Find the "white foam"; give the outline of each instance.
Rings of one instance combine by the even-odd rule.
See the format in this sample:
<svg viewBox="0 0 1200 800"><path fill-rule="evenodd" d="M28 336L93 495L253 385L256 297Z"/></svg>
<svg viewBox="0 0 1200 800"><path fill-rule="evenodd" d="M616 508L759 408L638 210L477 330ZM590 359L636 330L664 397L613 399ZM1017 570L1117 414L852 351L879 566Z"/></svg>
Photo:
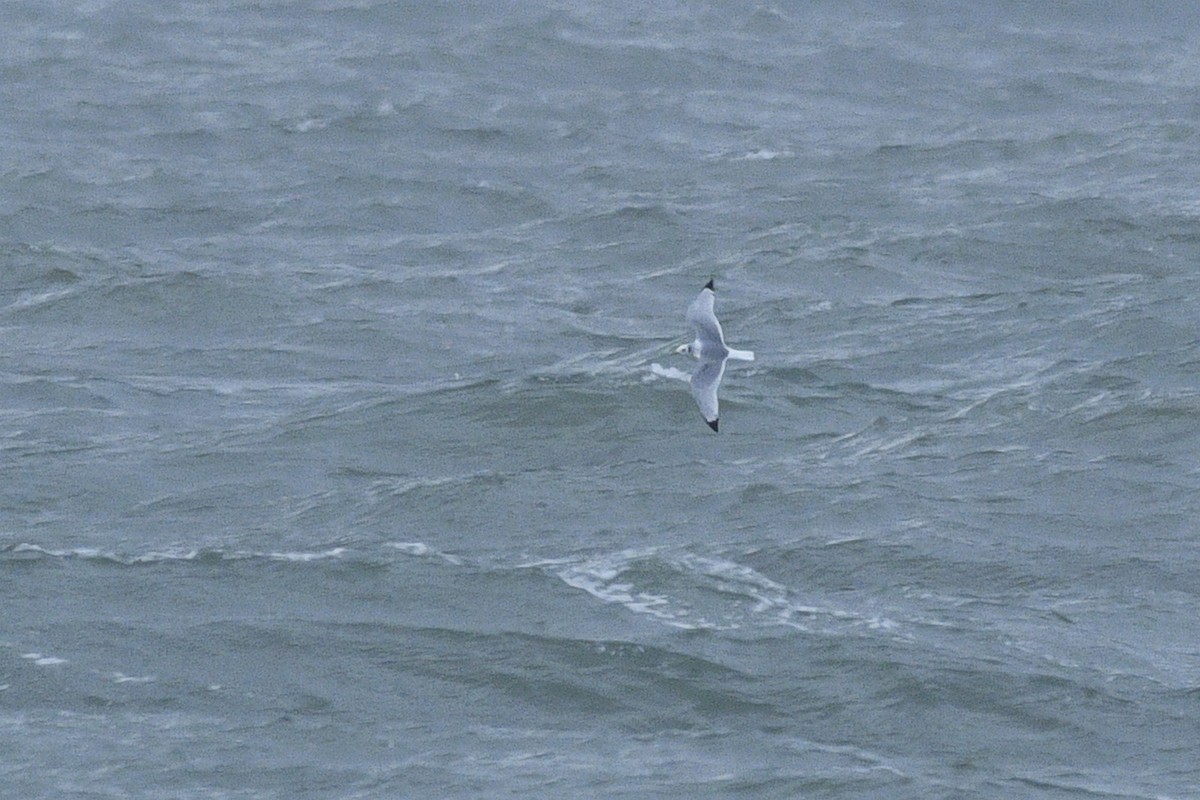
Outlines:
<svg viewBox="0 0 1200 800"><path fill-rule="evenodd" d="M772 610L787 609L789 601L787 588L763 575L750 567L720 558L686 555L679 560L679 565L689 571L714 579L718 590L727 594L746 597L755 601L752 613L761 614Z"/></svg>
<svg viewBox="0 0 1200 800"><path fill-rule="evenodd" d="M297 122L290 126L290 131L298 133L306 133L325 129L329 125L329 121L315 118L307 118Z"/></svg>
<svg viewBox="0 0 1200 800"><path fill-rule="evenodd" d="M153 682L157 679L153 676L128 676L119 672L115 672L110 676L114 683L120 684L125 683L136 683L140 684Z"/></svg>
<svg viewBox="0 0 1200 800"><path fill-rule="evenodd" d="M274 552L265 554L266 557L272 560L294 562L308 562L322 560L332 558L338 558L347 552L347 548L341 547L336 547L329 550L317 552ZM256 554L248 554L252 557Z"/></svg>
<svg viewBox="0 0 1200 800"><path fill-rule="evenodd" d="M156 563L174 561L190 561L199 558L200 552L196 550L192 550L179 553L165 552L152 552L132 557L126 560L127 563ZM113 556L109 556L115 560L120 560Z"/></svg>
<svg viewBox="0 0 1200 800"><path fill-rule="evenodd" d="M714 629L720 627L693 615L693 610L685 604L664 594L639 590L630 582L616 582L625 572L638 563L658 556L654 550L627 550L568 566L553 573L565 583L605 602L619 604L634 612L652 617L670 626L691 630L702 629Z"/></svg>
<svg viewBox="0 0 1200 800"><path fill-rule="evenodd" d="M557 574L569 586L580 589L605 602L621 604L632 611L652 616L674 626L687 628L698 627L690 623L681 622L678 618L680 614L669 609L670 601L666 596L643 592L635 592L632 584L610 582L615 575L610 571L588 569L585 564L563 570Z"/></svg>
<svg viewBox="0 0 1200 800"><path fill-rule="evenodd" d="M793 155L789 150L778 151L761 148L756 150L748 152L734 159L737 161L767 161L793 157Z"/></svg>
<svg viewBox="0 0 1200 800"><path fill-rule="evenodd" d="M337 547L321 551L303 552L213 551L205 551L194 549L174 551L154 551L133 555L123 554L92 548L52 549L29 543L19 543L6 551L15 554L38 554L54 558L104 561L127 565L140 564L150 564L194 561L209 555L228 561L254 559L264 559L276 561L307 562L339 557L348 552L348 548Z"/></svg>
<svg viewBox="0 0 1200 800"><path fill-rule="evenodd" d="M691 377L689 373L685 372L674 367L664 367L657 363L651 363L650 367L650 371L653 375L669 379L680 380L685 382L689 382Z"/></svg>
<svg viewBox="0 0 1200 800"><path fill-rule="evenodd" d="M69 663L66 659L50 656L46 656L40 653L32 652L21 654L22 658L33 661L37 666L54 666Z"/></svg>
<svg viewBox="0 0 1200 800"><path fill-rule="evenodd" d="M150 563L169 561L189 561L199 557L199 551L193 550L181 552L156 551L134 556L127 556L92 548L52 549L29 543L19 543L7 551L14 554L27 553L39 554L54 558L76 558L86 560L99 560L127 564Z"/></svg>
<svg viewBox="0 0 1200 800"><path fill-rule="evenodd" d="M96 558L102 555L101 551L90 548L81 548L69 550L52 550L38 545L26 543L19 543L8 550L12 553L34 553L61 558L71 557Z"/></svg>
<svg viewBox="0 0 1200 800"><path fill-rule="evenodd" d="M687 629L724 630L783 627L807 631L830 626L892 632L902 627L896 621L873 612L861 612L805 601L795 591L749 566L718 556L648 550L626 550L582 561L542 560L525 566L540 567L569 585L607 603L614 603L672 626ZM633 570L655 585L638 586Z"/></svg>
<svg viewBox="0 0 1200 800"><path fill-rule="evenodd" d="M430 557L439 558L453 565L463 565L462 559L453 555L439 551L422 542L394 542L386 545L401 552L414 557Z"/></svg>

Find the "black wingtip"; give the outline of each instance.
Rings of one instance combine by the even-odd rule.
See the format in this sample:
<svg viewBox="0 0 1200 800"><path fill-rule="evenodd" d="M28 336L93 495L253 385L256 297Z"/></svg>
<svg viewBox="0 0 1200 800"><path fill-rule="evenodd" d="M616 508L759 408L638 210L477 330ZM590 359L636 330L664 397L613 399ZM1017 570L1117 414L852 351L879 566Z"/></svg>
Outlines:
<svg viewBox="0 0 1200 800"><path fill-rule="evenodd" d="M705 284L704 288L715 292L715 288L713 279L711 279Z"/></svg>
<svg viewBox="0 0 1200 800"><path fill-rule="evenodd" d="M714 432L718 432L718 425L719 419L715 419L711 421L705 421L708 425Z"/></svg>

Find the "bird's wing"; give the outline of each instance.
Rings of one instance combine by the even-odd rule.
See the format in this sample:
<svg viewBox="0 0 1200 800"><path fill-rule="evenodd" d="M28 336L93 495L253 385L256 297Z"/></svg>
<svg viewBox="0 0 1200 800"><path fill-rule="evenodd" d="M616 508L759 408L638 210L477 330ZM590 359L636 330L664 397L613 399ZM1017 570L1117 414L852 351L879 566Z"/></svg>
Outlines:
<svg viewBox="0 0 1200 800"><path fill-rule="evenodd" d="M721 327L714 312L714 303L715 295L711 280L687 309L687 320L696 338L704 345L719 344L723 349L724 341Z"/></svg>
<svg viewBox="0 0 1200 800"><path fill-rule="evenodd" d="M718 428L718 388L722 378L726 362L726 358L701 360L690 381L692 393L706 422L715 432Z"/></svg>

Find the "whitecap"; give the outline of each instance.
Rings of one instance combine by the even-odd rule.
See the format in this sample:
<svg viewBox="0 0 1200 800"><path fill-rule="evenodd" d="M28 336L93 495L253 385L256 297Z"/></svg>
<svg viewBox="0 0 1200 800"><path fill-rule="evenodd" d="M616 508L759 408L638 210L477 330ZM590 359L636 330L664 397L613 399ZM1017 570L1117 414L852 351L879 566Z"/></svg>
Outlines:
<svg viewBox="0 0 1200 800"><path fill-rule="evenodd" d="M607 603L614 603L672 626L687 629L726 630L784 627L805 631L850 628L894 632L901 627L897 622L876 613L842 609L802 598L798 592L747 565L720 556L652 550L627 550L578 561L547 560L533 563L569 585Z"/></svg>
<svg viewBox="0 0 1200 800"><path fill-rule="evenodd" d="M120 684L127 683L138 683L138 684L154 682L157 679L153 676L129 676L119 672L114 672L110 676L114 683Z"/></svg>
<svg viewBox="0 0 1200 800"><path fill-rule="evenodd" d="M641 562L658 560L658 553L652 550L626 550L610 555L575 563L553 572L557 577L569 586L583 591L605 602L620 604L631 611L649 616L671 626L690 630L703 629L716 629L720 627L695 614L687 604L666 594L637 589L631 582L618 580L629 570Z"/></svg>
<svg viewBox="0 0 1200 800"><path fill-rule="evenodd" d="M139 564L150 563L156 563L176 561L190 561L195 560L200 557L200 553L197 549L180 552L152 552L132 557L123 561L126 563L135 563ZM114 556L109 556L115 560L121 560Z"/></svg>
<svg viewBox="0 0 1200 800"><path fill-rule="evenodd" d="M690 381L691 375L674 367L664 367L657 363L651 363L650 368L650 372L655 376L669 379L680 380L686 382Z"/></svg>
<svg viewBox="0 0 1200 800"><path fill-rule="evenodd" d="M559 572L558 576L569 586L582 590L604 602L620 604L632 611L649 615L675 627L690 628L707 627L706 625L682 621L679 617L687 615L686 610L672 610L670 599L666 596L635 590L632 584L611 582L620 573L604 568L592 568L585 564L570 567Z"/></svg>
<svg viewBox="0 0 1200 800"><path fill-rule="evenodd" d="M333 558L338 558L347 552L347 548L341 547L336 547L329 550L317 552L274 552L265 554L265 557L276 561L299 562L308 562ZM252 558L256 554L250 554Z"/></svg>
<svg viewBox="0 0 1200 800"><path fill-rule="evenodd" d="M35 652L21 654L22 658L33 661L37 666L54 666L68 663L67 659L60 658L52 656L48 656Z"/></svg>
<svg viewBox="0 0 1200 800"><path fill-rule="evenodd" d="M733 160L738 161L769 161L792 157L793 155L790 151L784 150L779 151L762 148L747 152Z"/></svg>
<svg viewBox="0 0 1200 800"><path fill-rule="evenodd" d="M0 548L0 553L8 553L18 555L39 555L51 558L68 559L79 559L93 561L105 561L128 565L137 564L195 560L201 556L200 551L192 550L175 552L169 551L152 551L144 554L129 556L93 548L77 548L53 549L30 543L19 543L6 548Z"/></svg>
<svg viewBox="0 0 1200 800"><path fill-rule="evenodd" d="M228 561L263 559L275 561L308 562L340 557L350 551L345 547L336 547L319 551L232 551L191 549L171 550L155 550L133 555L101 550L96 548L77 548L55 549L29 543L20 543L0 549L0 553L41 555L54 558L109 562L125 565L155 564L179 562L188 562L212 558Z"/></svg>
<svg viewBox="0 0 1200 800"><path fill-rule="evenodd" d="M463 565L462 558L437 550L422 542L391 542L387 546L414 557L428 557L439 558L453 565Z"/></svg>

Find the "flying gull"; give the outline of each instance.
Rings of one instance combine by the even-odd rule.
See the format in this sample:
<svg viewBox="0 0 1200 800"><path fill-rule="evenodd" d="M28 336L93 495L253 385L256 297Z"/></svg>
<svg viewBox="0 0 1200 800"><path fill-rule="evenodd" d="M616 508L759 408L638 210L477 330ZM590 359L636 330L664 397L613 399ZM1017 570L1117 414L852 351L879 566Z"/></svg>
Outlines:
<svg viewBox="0 0 1200 800"><path fill-rule="evenodd" d="M710 280L689 307L687 313L687 320L694 336L693 341L676 349L676 353L691 355L700 362L690 379L692 393L706 422L713 431L718 431L718 389L728 359L754 361L754 352L730 348L726 345L720 324L714 312L715 284Z"/></svg>

